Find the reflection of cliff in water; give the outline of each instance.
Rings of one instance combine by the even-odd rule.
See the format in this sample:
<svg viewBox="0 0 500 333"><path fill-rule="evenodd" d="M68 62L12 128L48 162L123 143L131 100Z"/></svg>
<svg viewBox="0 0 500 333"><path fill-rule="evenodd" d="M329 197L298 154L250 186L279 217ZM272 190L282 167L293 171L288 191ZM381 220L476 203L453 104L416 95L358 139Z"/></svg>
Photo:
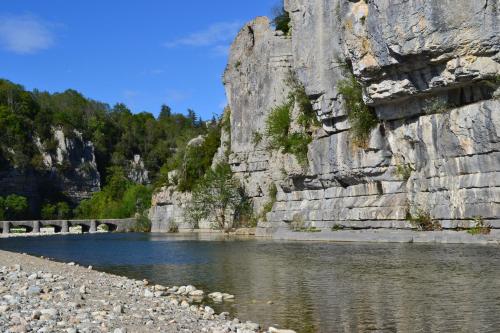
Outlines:
<svg viewBox="0 0 500 333"><path fill-rule="evenodd" d="M302 332L386 331L391 332L430 331L493 331L500 323L494 313L500 309L499 293L500 283L495 277L500 271L500 260L494 256L496 248L422 245L333 244L244 242L229 242L180 243L173 246L179 247L175 254L185 265L154 266L147 270L150 279L172 284L192 283L208 291L222 291L236 294L236 301L215 306L218 311L226 311L243 320L256 320L266 325L279 324L283 327L295 328Z"/></svg>

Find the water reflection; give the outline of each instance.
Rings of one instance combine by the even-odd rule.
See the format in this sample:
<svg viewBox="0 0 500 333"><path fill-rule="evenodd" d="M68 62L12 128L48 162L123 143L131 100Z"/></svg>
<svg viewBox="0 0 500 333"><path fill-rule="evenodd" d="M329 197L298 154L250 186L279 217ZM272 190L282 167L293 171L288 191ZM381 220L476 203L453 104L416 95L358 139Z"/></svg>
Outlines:
<svg viewBox="0 0 500 333"><path fill-rule="evenodd" d="M254 320L266 325L278 325L304 332L418 332L446 331L451 332L495 332L500 326L500 319L497 314L500 310L500 259L498 247L400 244L362 244L294 243L245 240L230 240L216 236L119 235L107 234L47 238L42 241L38 239L1 239L0 248L32 253L88 264L109 272L169 285L192 284L207 291L221 291L236 294L236 301L216 305L218 311L227 311L244 320Z"/></svg>

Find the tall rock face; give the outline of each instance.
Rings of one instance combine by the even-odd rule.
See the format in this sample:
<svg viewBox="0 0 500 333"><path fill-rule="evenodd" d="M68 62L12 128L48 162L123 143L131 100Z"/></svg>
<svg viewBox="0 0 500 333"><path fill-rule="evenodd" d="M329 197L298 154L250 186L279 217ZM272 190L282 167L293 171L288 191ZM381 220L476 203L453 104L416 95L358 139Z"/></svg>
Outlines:
<svg viewBox="0 0 500 333"><path fill-rule="evenodd" d="M232 117L230 162L235 173L244 183L250 196L255 197L257 212L266 199L267 188L272 181L278 186L277 200L266 220L259 223L260 233L269 233L288 226L294 219L319 228L330 228L336 225L359 228L384 227L409 227L408 217L424 214L440 221L445 228L470 225L470 221L479 216L495 225L500 222L500 102L498 98L498 80L500 73L500 7L497 1L388 1L287 0L284 5L291 17L291 37L274 32L266 18L258 18L245 26L234 42L224 79ZM315 131L308 153L308 167L300 169L293 156L267 150L265 138L259 145L251 144L254 133L264 131L266 117L287 97L286 72L292 71L304 86L321 124L321 129ZM365 104L373 108L379 121L366 146L361 148L354 144L343 96L338 91L339 81L346 79L345 67L351 67L354 75L363 88ZM447 106L438 112L434 104Z"/></svg>
<svg viewBox="0 0 500 333"><path fill-rule="evenodd" d="M81 133L75 132L68 136L60 129L54 129L53 133L57 146L53 152L45 151L42 145L37 141L37 146L41 154L42 159L40 168L36 170L32 169L20 169L13 166L5 165L0 172L0 196L14 193L27 197L32 211L37 212L43 203L43 197L57 196L62 193L75 204L84 199L90 198L93 193L100 190L101 181L97 166L93 144L83 139Z"/></svg>
<svg viewBox="0 0 500 333"><path fill-rule="evenodd" d="M267 236L299 220L305 226L329 229L334 227L369 228L409 228L411 217L427 216L440 222L444 228L469 227L478 216L495 227L500 227L500 2L488 0L409 0L405 1L383 0L285 0L285 8L291 19L291 33L287 36L271 27L269 19L260 16L243 27L232 46L224 81L231 114L230 153L228 159L234 173L241 181L254 203L255 214L261 216L257 232ZM311 133L312 141L308 147L308 162L306 167L292 155L269 149L269 141L265 138L266 122L272 110L286 101L291 90L289 82L290 72L303 86L321 125ZM362 87L364 103L374 111L378 122L365 145L361 148L354 141L345 98L339 92L339 87L352 74ZM180 207L168 199L170 212L158 217L158 224L178 214ZM291 130L297 125L297 106L294 106ZM272 194L274 185L278 190L276 197Z"/></svg>

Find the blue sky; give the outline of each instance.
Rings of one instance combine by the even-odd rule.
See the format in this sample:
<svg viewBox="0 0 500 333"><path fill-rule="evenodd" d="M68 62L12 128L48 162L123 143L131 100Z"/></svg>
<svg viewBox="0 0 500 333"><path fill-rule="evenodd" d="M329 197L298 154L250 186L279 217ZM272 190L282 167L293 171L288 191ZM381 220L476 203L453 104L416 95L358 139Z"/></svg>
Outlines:
<svg viewBox="0 0 500 333"><path fill-rule="evenodd" d="M52 92L76 89L90 98L109 103L125 102L134 112L148 111L157 114L162 103L170 105L175 112L183 112L191 107L205 119L209 118L215 113L220 113L225 101L225 96L221 78L226 64L228 47L242 25L257 16L270 14L278 0L219 0L215 1L197 0L126 0L17 0L13 1L3 1L0 10L0 76L23 85L28 89L36 88Z"/></svg>

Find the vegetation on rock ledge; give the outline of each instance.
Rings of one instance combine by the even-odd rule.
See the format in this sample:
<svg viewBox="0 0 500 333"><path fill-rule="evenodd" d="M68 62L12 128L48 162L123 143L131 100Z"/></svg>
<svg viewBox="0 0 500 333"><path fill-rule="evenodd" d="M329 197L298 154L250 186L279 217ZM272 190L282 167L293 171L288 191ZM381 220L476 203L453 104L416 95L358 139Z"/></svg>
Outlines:
<svg viewBox="0 0 500 333"><path fill-rule="evenodd" d="M349 77L339 82L338 86L338 90L344 99L351 128L352 137L355 144L360 147L366 147L370 138L371 131L378 125L378 119L374 111L363 102L363 92L361 84L356 79L350 72Z"/></svg>
<svg viewBox="0 0 500 333"><path fill-rule="evenodd" d="M298 80L294 74L290 74L287 83L291 90L287 100L282 104L272 109L266 121L266 135L269 140L271 149L276 150L281 150L285 153L289 153L293 154L301 165L305 166L308 162L308 146L312 141L312 137L311 133L313 128L319 125L315 112L302 84ZM299 113L297 122L301 129L294 132L291 131L292 121L292 114L294 106L297 106Z"/></svg>
<svg viewBox="0 0 500 333"><path fill-rule="evenodd" d="M291 23L291 21L289 13L285 10L283 6L279 6L274 9L274 17L272 21L272 23L276 30L282 31L285 35L289 35L291 31L290 21Z"/></svg>

